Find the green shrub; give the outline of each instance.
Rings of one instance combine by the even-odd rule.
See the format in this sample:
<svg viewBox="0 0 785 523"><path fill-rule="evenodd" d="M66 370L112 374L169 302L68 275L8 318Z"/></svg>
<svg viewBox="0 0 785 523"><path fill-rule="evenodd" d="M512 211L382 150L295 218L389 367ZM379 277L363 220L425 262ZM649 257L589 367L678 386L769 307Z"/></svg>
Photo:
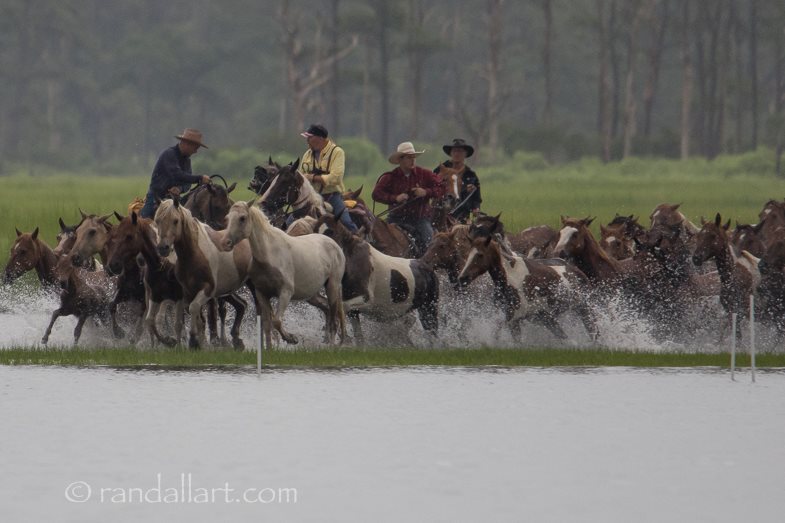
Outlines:
<svg viewBox="0 0 785 523"><path fill-rule="evenodd" d="M511 162L517 169L525 171L536 171L545 169L549 167L548 163L541 152L517 151L513 154Z"/></svg>

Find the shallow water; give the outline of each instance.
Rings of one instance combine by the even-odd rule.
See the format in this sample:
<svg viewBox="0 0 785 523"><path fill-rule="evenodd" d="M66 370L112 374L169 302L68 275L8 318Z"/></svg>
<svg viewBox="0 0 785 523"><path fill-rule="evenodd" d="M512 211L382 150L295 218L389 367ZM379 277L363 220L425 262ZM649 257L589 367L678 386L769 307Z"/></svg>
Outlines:
<svg viewBox="0 0 785 523"><path fill-rule="evenodd" d="M727 373L707 370L578 369L574 370L423 368L326 371L268 370L258 379L250 368L231 371L133 371L104 368L0 367L3 473L0 477L0 497L4 521L211 521L220 520L373 521L780 521L785 508L785 372L762 372L754 386L743 373L732 383ZM250 489L261 494L262 503L240 499ZM228 489L200 499L203 489L224 489Z"/></svg>

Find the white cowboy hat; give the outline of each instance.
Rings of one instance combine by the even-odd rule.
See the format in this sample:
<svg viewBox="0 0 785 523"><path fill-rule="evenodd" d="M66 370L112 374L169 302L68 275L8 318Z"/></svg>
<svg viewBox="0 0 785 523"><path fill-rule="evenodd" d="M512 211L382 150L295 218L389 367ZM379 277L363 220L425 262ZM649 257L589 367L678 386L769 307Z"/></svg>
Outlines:
<svg viewBox="0 0 785 523"><path fill-rule="evenodd" d="M397 146L397 151L388 157L388 161L393 164L399 164L402 157L408 155L418 155L423 154L426 150L420 151L416 151L414 147L412 142L403 142Z"/></svg>

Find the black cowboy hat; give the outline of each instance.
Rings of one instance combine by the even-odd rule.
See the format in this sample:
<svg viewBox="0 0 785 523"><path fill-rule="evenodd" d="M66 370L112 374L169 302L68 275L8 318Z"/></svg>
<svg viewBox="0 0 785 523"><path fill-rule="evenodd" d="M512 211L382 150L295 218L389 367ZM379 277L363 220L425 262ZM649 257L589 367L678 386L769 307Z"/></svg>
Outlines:
<svg viewBox="0 0 785 523"><path fill-rule="evenodd" d="M454 139L452 144L444 145L443 150L445 154L450 155L453 148L457 147L462 148L466 151L466 158L471 157L474 153L474 149L472 145L467 144L465 140L458 138Z"/></svg>

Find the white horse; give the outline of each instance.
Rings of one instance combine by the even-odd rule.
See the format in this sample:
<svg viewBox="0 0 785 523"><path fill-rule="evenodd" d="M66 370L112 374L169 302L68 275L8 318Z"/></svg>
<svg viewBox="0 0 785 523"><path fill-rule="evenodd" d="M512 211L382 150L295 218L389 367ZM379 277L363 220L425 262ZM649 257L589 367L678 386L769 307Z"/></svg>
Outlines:
<svg viewBox="0 0 785 523"><path fill-rule="evenodd" d="M253 259L253 266L249 277L254 285L262 316L267 344L271 344L272 326L276 329L287 343L297 343L297 338L283 329L282 322L283 313L291 300L318 300L320 290L324 287L327 295L327 323L326 327L327 341L333 343L336 331L340 329L341 341L345 336L345 320L341 295L342 291L341 282L345 266L345 257L340 247L331 238L315 234L293 237L272 226L263 212L251 202L235 202L227 217L227 227L223 234L222 246L226 250L230 250L241 241L247 238L250 242ZM274 315L270 299L278 297L277 309Z"/></svg>
<svg viewBox="0 0 785 523"><path fill-rule="evenodd" d="M158 254L165 257L174 249L177 255L175 275L183 290L183 300L187 304L191 319L189 346L195 348L206 343L201 309L210 299L229 295L244 285L248 277L253 259L248 242L240 242L232 252L225 252L218 248L219 234L207 225L196 220L186 208L180 205L177 200L165 200L158 208L154 220L158 230ZM235 346L240 346L239 329L244 311L238 310L231 332Z"/></svg>

